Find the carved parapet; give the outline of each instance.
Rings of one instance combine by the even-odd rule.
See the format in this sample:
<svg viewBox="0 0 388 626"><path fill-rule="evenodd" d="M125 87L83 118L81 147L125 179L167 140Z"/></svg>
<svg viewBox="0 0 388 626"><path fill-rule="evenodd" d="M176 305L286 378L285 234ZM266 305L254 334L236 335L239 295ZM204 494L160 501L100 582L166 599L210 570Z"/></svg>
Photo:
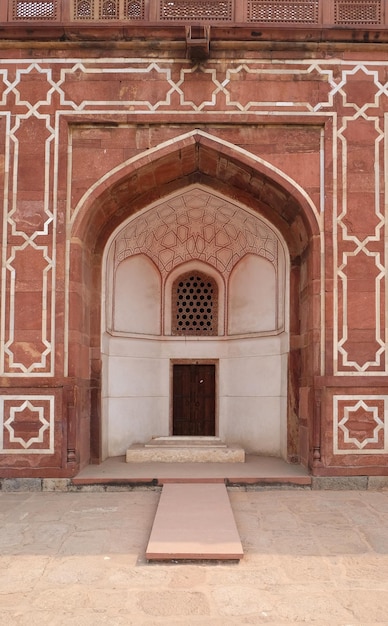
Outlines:
<svg viewBox="0 0 388 626"><path fill-rule="evenodd" d="M213 24L225 22L246 24L255 23L274 25L313 25L321 26L338 25L347 28L380 26L387 23L387 0L373 0L366 2L359 0L291 0L111 0L26 0L9 0L1 3L0 14L0 21L66 22L70 21L83 23L100 21L107 23L114 21L132 22L131 21L200 23Z"/></svg>

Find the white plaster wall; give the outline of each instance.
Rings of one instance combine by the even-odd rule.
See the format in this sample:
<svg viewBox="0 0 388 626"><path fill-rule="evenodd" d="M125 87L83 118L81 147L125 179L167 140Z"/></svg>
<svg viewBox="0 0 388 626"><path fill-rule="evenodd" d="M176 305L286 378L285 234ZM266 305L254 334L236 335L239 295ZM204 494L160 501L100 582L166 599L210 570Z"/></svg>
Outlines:
<svg viewBox="0 0 388 626"><path fill-rule="evenodd" d="M274 265L264 258L248 253L234 268L229 281L228 304L228 330L231 335L277 330L277 279Z"/></svg>
<svg viewBox="0 0 388 626"><path fill-rule="evenodd" d="M125 259L118 265L115 274L113 297L113 327L115 331L132 333L160 335L161 330L161 314L160 310L161 292L161 279L158 270L146 255L137 255Z"/></svg>
<svg viewBox="0 0 388 626"><path fill-rule="evenodd" d="M103 457L123 455L130 444L143 443L154 437L168 433L169 421L169 371L160 355L159 342L145 339L114 337L105 333L103 343L103 388L105 392L103 400L104 413L103 418L103 430L104 434Z"/></svg>
<svg viewBox="0 0 388 626"><path fill-rule="evenodd" d="M241 445L249 453L284 456L286 448L286 399L287 391L283 371L286 365L288 344L285 333L278 336L233 339L219 338L200 340L196 338L166 338L156 339L105 336L103 365L104 379L103 387L107 390L103 405L105 409L105 438L104 456L115 456L124 454L127 448L134 443L144 443L155 436L166 436L170 434L170 359L208 359L217 360L218 397L218 435L228 443Z"/></svg>
<svg viewBox="0 0 388 626"><path fill-rule="evenodd" d="M249 355L229 357L220 361L220 414L223 418L220 422L220 436L231 444L237 444L243 447L247 453L252 453L285 457L287 445L286 411L287 403L287 387L282 372L287 365L287 350L283 336L272 341L272 350L268 350L268 343L263 337L249 340Z"/></svg>

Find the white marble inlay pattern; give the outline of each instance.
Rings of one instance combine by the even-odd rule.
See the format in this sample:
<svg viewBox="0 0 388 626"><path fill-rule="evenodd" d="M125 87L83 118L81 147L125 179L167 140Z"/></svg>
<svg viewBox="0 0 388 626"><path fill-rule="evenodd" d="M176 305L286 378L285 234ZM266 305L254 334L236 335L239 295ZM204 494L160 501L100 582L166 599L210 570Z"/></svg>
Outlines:
<svg viewBox="0 0 388 626"><path fill-rule="evenodd" d="M51 160L50 144L55 143L55 167L47 170L44 198L56 197L60 116L72 113L83 114L136 115L164 111L178 118L190 110L198 116L205 111L222 115L224 110L238 122L239 114L255 111L279 119L285 114L289 116L303 114L313 119L315 115L335 115L334 104L341 102L342 112L338 112L338 126L334 125L333 180L339 182L338 194L334 186L334 233L333 237L335 260L334 283L334 373L338 375L385 375L388 368L385 329L388 323L381 323L381 311L384 306L382 288L386 281L386 260L383 245L380 252L371 249L370 243L384 243L385 209L380 206L381 163L387 160L383 150L385 131L380 125L377 109L387 105L388 85L381 76L385 66L384 61L369 61L365 63L339 59L277 60L237 59L225 65L225 60L210 60L205 67L191 66L190 62L181 60L178 72L175 60L123 59L41 59L33 63L28 59L1 59L0 64L0 81L2 88L0 106L7 108L9 97L14 97L17 109L6 146L5 163L11 166L5 197L11 201L9 223L14 228L12 213L15 190L10 183L14 184L18 145L16 132L21 122L32 118L44 120L47 114L43 107L50 103L54 92L59 94L61 104L55 118L47 119L47 155ZM337 236L341 235L344 241L350 242L346 227L348 177L347 162L349 147L346 135L347 124L362 118L374 125L377 133L375 144L375 213L379 221L374 230L361 240L354 241L354 250L344 254L338 247ZM374 257L378 271L375 280L376 352L365 359L349 357L346 348L349 327L347 318L338 319L340 291L345 297L345 313L348 288L347 269L348 259L361 253ZM115 77L120 74L129 78L138 77L139 89L147 76L153 79L156 91L150 101L138 94L135 98L99 98L97 89L95 99L74 99L68 92L74 72L78 72L80 81L98 78L98 74ZM250 90L258 96L243 102L234 96L233 86L243 74L260 85L260 78L281 80L283 87L294 82L292 75L302 76L304 81L311 79L319 81L322 87L316 102L285 96L283 100L270 97L263 89ZM360 72L375 88L362 103L354 102L347 89L350 80ZM45 94L31 103L24 97L21 87L23 79L33 72L46 86ZM48 371L44 360L19 370L3 372L11 376L33 375L53 375L52 362ZM209 77L202 97L193 97L193 80L199 72ZM5 333L7 324L12 324L13 305L5 302L6 293L3 288L2 328ZM43 233L51 222L55 224L55 203L45 203L46 223L33 236ZM44 341L48 340L52 351L55 329L52 325L50 339L43 339L44 353L48 349ZM55 323L55 298L48 314ZM53 268L55 263L54 248L56 234L53 228ZM9 323L5 313L7 306L11 316ZM3 246L8 244L5 228ZM4 349L1 361L4 366ZM370 115L375 108L376 116Z"/></svg>
<svg viewBox="0 0 388 626"><path fill-rule="evenodd" d="M357 395L334 395L333 400L333 454L388 454L388 396L382 395L367 396ZM365 425L358 427L359 431L352 431L350 424L352 417L357 419L356 414L359 412L363 413ZM369 426L369 437L365 432ZM343 440L342 447L339 440Z"/></svg>
<svg viewBox="0 0 388 626"><path fill-rule="evenodd" d="M2 395L0 398L0 454L54 454L54 396L50 395ZM18 435L15 431L17 417L25 412L29 413L30 417L34 416L34 424L37 434L32 436L28 435L24 436ZM7 431L10 444L17 444L17 447L6 444L4 440L5 431ZM42 446L43 442L46 441L46 446Z"/></svg>

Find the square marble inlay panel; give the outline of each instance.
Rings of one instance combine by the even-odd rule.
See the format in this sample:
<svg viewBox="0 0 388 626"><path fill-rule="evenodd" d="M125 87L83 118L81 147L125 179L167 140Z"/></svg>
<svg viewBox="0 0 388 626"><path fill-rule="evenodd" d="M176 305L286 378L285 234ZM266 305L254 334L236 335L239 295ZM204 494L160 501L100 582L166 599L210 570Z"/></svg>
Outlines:
<svg viewBox="0 0 388 626"><path fill-rule="evenodd" d="M54 454L54 396L44 395L1 395L0 400L0 453L13 454Z"/></svg>
<svg viewBox="0 0 388 626"><path fill-rule="evenodd" d="M388 396L372 395L368 396L358 395L338 395L333 397L333 419L334 435L333 440L334 454L383 454L388 452L387 421L387 408Z"/></svg>

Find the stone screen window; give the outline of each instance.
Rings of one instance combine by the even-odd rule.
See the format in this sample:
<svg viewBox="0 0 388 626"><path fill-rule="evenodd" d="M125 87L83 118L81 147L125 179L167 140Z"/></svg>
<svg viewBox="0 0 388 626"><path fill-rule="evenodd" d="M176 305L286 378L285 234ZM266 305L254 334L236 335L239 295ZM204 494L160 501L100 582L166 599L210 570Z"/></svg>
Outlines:
<svg viewBox="0 0 388 626"><path fill-rule="evenodd" d="M217 283L210 277L198 272L191 272L180 276L175 280L172 290L172 335L182 335L213 336L218 334L218 290Z"/></svg>
<svg viewBox="0 0 388 626"><path fill-rule="evenodd" d="M13 6L12 19L17 20L35 20L39 21L54 20L57 18L58 0L13 0ZM3 2L6 0L0 0Z"/></svg>

